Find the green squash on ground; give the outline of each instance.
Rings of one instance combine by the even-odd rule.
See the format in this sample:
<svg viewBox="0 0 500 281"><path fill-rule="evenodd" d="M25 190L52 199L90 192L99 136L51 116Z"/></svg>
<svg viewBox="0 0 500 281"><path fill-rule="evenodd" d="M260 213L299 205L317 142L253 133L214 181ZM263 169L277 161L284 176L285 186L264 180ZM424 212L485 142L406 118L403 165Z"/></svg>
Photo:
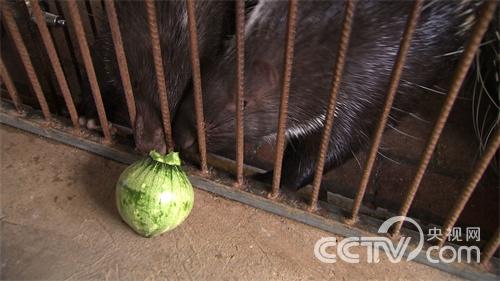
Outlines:
<svg viewBox="0 0 500 281"><path fill-rule="evenodd" d="M119 212L124 221L138 233L143 236L148 237L152 237L172 229L181 224L188 216L193 206L194 200L194 194L192 186L181 166L181 161L178 152L172 152L166 155L161 155L155 151L151 151L149 156L145 159L138 161L129 166L120 176L116 188L116 199Z"/></svg>

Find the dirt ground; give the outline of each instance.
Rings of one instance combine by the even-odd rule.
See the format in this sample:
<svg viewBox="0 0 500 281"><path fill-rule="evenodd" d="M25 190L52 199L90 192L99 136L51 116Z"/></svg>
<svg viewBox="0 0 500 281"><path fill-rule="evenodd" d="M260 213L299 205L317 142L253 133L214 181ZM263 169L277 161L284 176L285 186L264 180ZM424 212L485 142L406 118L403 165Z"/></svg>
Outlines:
<svg viewBox="0 0 500 281"><path fill-rule="evenodd" d="M153 239L142 238L137 235L121 221L116 209L114 199L114 185L124 165L93 155L89 153L4 126L0 126L1 148L1 280L32 280L36 279L55 280L163 280L167 279L212 280L446 280L458 280L458 278L423 265L415 263L392 264L384 258L377 264L349 264L340 261L334 264L323 264L313 256L313 246L319 238L332 235L305 225L235 202L223 199L196 189L195 206L186 222L176 229Z"/></svg>

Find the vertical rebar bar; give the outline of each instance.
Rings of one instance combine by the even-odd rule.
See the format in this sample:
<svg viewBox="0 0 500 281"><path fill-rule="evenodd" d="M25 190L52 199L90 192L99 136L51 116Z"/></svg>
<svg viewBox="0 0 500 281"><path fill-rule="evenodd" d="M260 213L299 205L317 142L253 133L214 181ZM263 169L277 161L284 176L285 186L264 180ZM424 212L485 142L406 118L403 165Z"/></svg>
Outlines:
<svg viewBox="0 0 500 281"><path fill-rule="evenodd" d="M76 61L75 48L72 47L72 43L70 40L69 35L67 36L67 31L65 30L70 23L66 17L66 28L55 28L51 30L51 34L54 42L58 42L55 45L68 85L69 85L72 96L75 100L81 97L80 75L77 62ZM55 13L62 15L62 9L60 3L55 0L47 0L46 3L48 4L49 10Z"/></svg>
<svg viewBox="0 0 500 281"><path fill-rule="evenodd" d="M331 131L333 126L333 122L337 98L339 91L344 68L346 55L350 37L356 2L355 0L348 0L346 3L345 11L338 49L334 68L332 84L326 115L326 120L323 132L317 159L314 178L312 184L313 188L309 209L311 211L315 210L317 203L326 156L330 140Z"/></svg>
<svg viewBox="0 0 500 281"><path fill-rule="evenodd" d="M394 99L396 95L400 80L413 36L419 17L422 6L422 0L415 0L412 10L408 18L406 26L395 63L391 74L391 78L388 90L384 108L375 132L366 164L355 198L351 212L351 215L347 222L352 223L356 221L369 180L381 141L382 137L392 106Z"/></svg>
<svg viewBox="0 0 500 281"><path fill-rule="evenodd" d="M67 3L70 16L71 17L76 37L77 37L79 47L87 74L90 84L98 115L101 127L102 127L105 141L111 142L111 135L108 121L106 115L97 79L91 56L88 43L84 29L82 23L81 18L76 1L68 1Z"/></svg>
<svg viewBox="0 0 500 281"><path fill-rule="evenodd" d="M476 52L486 31L495 11L497 1L486 1L482 7L480 17L475 24L463 53L460 59L459 63L452 80L448 95L445 101L430 137L428 141L415 176L408 189L408 192L399 211L399 216L405 216L407 215L419 186L427 168L440 136L450 113L455 100L458 94L464 79L473 60ZM397 237L404 221L399 220L392 231L392 236Z"/></svg>
<svg viewBox="0 0 500 281"><path fill-rule="evenodd" d="M134 99L131 81L125 53L119 24L114 1L112 0L104 0L107 15L109 23L114 46L119 69L124 92L132 128L136 127L135 126L136 112L135 100Z"/></svg>
<svg viewBox="0 0 500 281"><path fill-rule="evenodd" d="M80 17L81 22L84 32L85 35L86 33L86 38L89 43L89 45L92 45L95 39L95 35L94 30L92 27L90 16L90 13L85 0L75 0L78 10ZM67 1L70 2L72 1Z"/></svg>
<svg viewBox="0 0 500 281"><path fill-rule="evenodd" d="M17 91L9 73L7 69L4 64L2 59L0 59L0 75L4 82L7 89L9 95L15 107L18 112L22 112L23 111L22 107L22 103L17 93Z"/></svg>
<svg viewBox="0 0 500 281"><path fill-rule="evenodd" d="M31 0L30 3L31 3L32 11L42 39L42 41L46 49L57 80L59 86L61 91L72 122L75 129L79 130L80 126L78 120L78 115L67 81L58 56L55 46L46 23L44 16L37 0Z"/></svg>
<svg viewBox="0 0 500 281"><path fill-rule="evenodd" d="M104 15L103 10L104 10L102 5L101 0L89 0L90 7L91 11L91 15L96 31L96 37L98 37L107 31L105 30L105 26L103 23L105 20L103 16ZM109 1L105 0L104 2L108 2Z"/></svg>
<svg viewBox="0 0 500 281"><path fill-rule="evenodd" d="M487 168L491 160L492 160L500 146L500 132L498 129L494 137L488 145L487 149L478 162L475 166L473 172L454 206L451 210L443 226L442 231L442 239L439 241L438 246L442 246L450 234L452 229L457 221L464 208L466 204L470 198L482 176Z"/></svg>
<svg viewBox="0 0 500 281"><path fill-rule="evenodd" d="M497 228L497 229L493 235L487 243L483 249L481 253L481 257L480 261L483 266L487 264L498 248L499 248L500 244L500 228Z"/></svg>
<svg viewBox="0 0 500 281"><path fill-rule="evenodd" d="M279 193L283 157L285 146L285 133L288 107L288 103L293 61L294 51L294 45L296 29L297 13L297 7L298 5L297 0L290 0L289 3L287 36L285 46L285 55L282 88L279 111L278 130L276 140L276 147L274 163L274 172L273 177L272 190L268 197L272 198L276 198Z"/></svg>
<svg viewBox="0 0 500 281"><path fill-rule="evenodd" d="M65 34L64 34L71 52L70 53L74 62L76 66L76 71L79 81L83 75L83 71L77 65L84 65L81 53L79 50L80 46L78 44L78 40L73 28L69 28L75 25L71 17L69 10L68 3L70 1L58 1L54 0L56 7L60 8L60 12L65 19L67 28Z"/></svg>
<svg viewBox="0 0 500 281"><path fill-rule="evenodd" d="M155 4L155 0L146 0L146 7L148 18L148 26L151 39L155 70L158 89L163 126L167 145L169 151L173 151L174 145L171 126L169 105L168 102L168 93L165 79L161 49L158 28Z"/></svg>
<svg viewBox="0 0 500 281"><path fill-rule="evenodd" d="M34 68L30 57L27 49L20 32L15 21L13 14L10 7L6 3L2 3L1 8L2 6L3 18L6 26L13 40L15 46L18 52L27 74L38 101L44 117L47 121L51 121L51 115L48 104L44 95L41 85Z"/></svg>
<svg viewBox="0 0 500 281"><path fill-rule="evenodd" d="M237 53L237 86L236 111L236 137L237 141L236 152L236 160L237 164L236 177L236 185L240 187L243 185L244 181L243 171L244 155L244 112L243 114L244 106L244 58L245 46L244 42L245 8L245 4L244 0L236 0L236 31Z"/></svg>
<svg viewBox="0 0 500 281"><path fill-rule="evenodd" d="M186 0L186 4L188 17L189 34L193 77L194 93L195 111L197 128L198 146L200 157L201 173L207 173L207 153L206 148L205 125L203 109L203 104L201 82L200 63L199 58L197 29L196 25L195 4L194 0Z"/></svg>

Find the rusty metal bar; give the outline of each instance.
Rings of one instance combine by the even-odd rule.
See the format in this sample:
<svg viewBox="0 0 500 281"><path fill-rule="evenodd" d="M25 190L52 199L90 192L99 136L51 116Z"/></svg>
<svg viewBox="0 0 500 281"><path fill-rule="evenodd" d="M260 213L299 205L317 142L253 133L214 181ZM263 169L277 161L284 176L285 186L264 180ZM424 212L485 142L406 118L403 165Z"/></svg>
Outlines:
<svg viewBox="0 0 500 281"><path fill-rule="evenodd" d="M117 15L114 1L110 0L104 1L107 15L113 40L115 51L123 87L132 128L136 127L135 126L136 112L136 108L128 66L125 53L120 29Z"/></svg>
<svg viewBox="0 0 500 281"><path fill-rule="evenodd" d="M48 104L44 95L41 85L34 68L27 49L20 32L15 21L13 14L11 10L7 4L3 3L2 5L3 18L7 28L13 40L15 46L19 54L38 101L44 117L47 121L51 121L51 115Z"/></svg>
<svg viewBox="0 0 500 281"><path fill-rule="evenodd" d="M344 67L347 50L349 43L350 36L355 9L356 1L352 0L348 0L346 3L345 11L336 60L334 68L334 74L332 82L332 89L330 94L326 117L326 121L320 145L313 183L313 189L309 209L311 211L316 210L321 181L323 173L327 150L329 145L330 137L333 124L336 102L339 90Z"/></svg>
<svg viewBox="0 0 500 281"><path fill-rule="evenodd" d="M97 79L91 56L88 43L76 1L68 1L67 3L70 16L71 17L80 50L84 64L90 84L92 92L99 118L100 124L103 130L105 141L111 142L111 135L108 121L106 115Z"/></svg>
<svg viewBox="0 0 500 281"><path fill-rule="evenodd" d="M66 37L67 30L67 26L71 23L66 19L65 28L54 28L50 30L52 35L53 41L58 43L56 44L57 54L59 55L59 59L68 83L70 91L72 96L75 100L81 97L82 90L80 84L80 74L79 69L77 69L76 57L75 52L77 51L72 46L72 42L70 41L69 34ZM49 5L49 11L62 15L61 3L58 3L54 0L49 0L45 2Z"/></svg>
<svg viewBox="0 0 500 281"><path fill-rule="evenodd" d="M4 64L2 59L0 59L0 76L5 84L6 87L9 95L15 107L18 112L22 112L22 103L17 93L17 91L9 73L7 69Z"/></svg>
<svg viewBox="0 0 500 281"><path fill-rule="evenodd" d="M51 30L51 32L54 42L58 42L55 46L68 83L72 96L75 100L81 97L81 89L79 77L80 77L79 71L77 68L76 57L74 53L76 50L72 46L70 40L69 33L67 37L63 28L55 28ZM58 3L54 0L49 0L45 2L49 4L49 11L51 11L58 14L62 14L62 8L60 8L60 3ZM71 24L66 18L66 27Z"/></svg>
<svg viewBox="0 0 500 281"><path fill-rule="evenodd" d="M96 32L96 36L99 36L106 32L103 22L105 21L104 17L103 8L101 1L102 0L89 0L90 7L91 11L92 19L94 23ZM107 2L109 1L105 1L103 2Z"/></svg>
<svg viewBox="0 0 500 281"><path fill-rule="evenodd" d="M32 11L42 39L43 43L44 44L56 77L58 83L60 88L74 127L77 131L80 127L78 120L78 114L63 70L53 41L46 23L45 18L37 0L31 0Z"/></svg>
<svg viewBox="0 0 500 281"><path fill-rule="evenodd" d="M75 1L77 5L81 21L81 23L85 32L87 40L89 43L89 45L92 45L95 39L95 34L91 24L90 13L88 9L87 4L85 0L81 0L79 1ZM72 1L67 1L70 2Z"/></svg>
<svg viewBox="0 0 500 281"><path fill-rule="evenodd" d="M188 17L189 34L191 55L191 59L193 75L194 93L195 112L197 128L198 146L200 157L201 170L203 174L208 171L207 164L207 152L206 148L205 125L203 110L203 106L201 82L200 64L199 57L198 42L195 12L195 4L194 0L186 0L186 4Z"/></svg>
<svg viewBox="0 0 500 281"><path fill-rule="evenodd" d="M167 144L169 152L174 150L174 143L172 134L169 105L168 102L168 93L165 79L161 49L157 21L155 2L154 0L146 0L146 6L148 18L148 27L152 42L152 48L157 81L158 91L164 130Z"/></svg>
<svg viewBox="0 0 500 281"><path fill-rule="evenodd" d="M452 229L457 221L465 206L475 189L477 185L488 166L491 160L492 160L500 146L500 132L498 129L494 137L490 142L486 151L475 166L474 171L467 182L458 200L453 207L448 215L446 220L442 229L443 235L442 239L439 241L438 246L442 246L450 234Z"/></svg>
<svg viewBox="0 0 500 281"><path fill-rule="evenodd" d="M71 52L70 53L74 59L76 66L76 72L79 80L82 76L82 71L77 65L84 65L81 53L79 50L80 46L78 44L78 40L73 28L67 28L65 34L64 34L67 39L68 46ZM61 12L67 23L67 27L71 27L75 25L71 17L68 6L68 1L59 1L54 0L56 7L60 8ZM90 36L89 34L86 35Z"/></svg>
<svg viewBox="0 0 500 281"><path fill-rule="evenodd" d="M244 58L245 46L244 42L245 38L244 30L245 20L245 4L244 0L236 0L236 31L237 53L237 87L236 112L236 137L237 141L236 154L237 169L236 176L236 185L240 187L244 184L243 168L244 158L244 116L243 112L244 108Z"/></svg>
<svg viewBox="0 0 500 281"><path fill-rule="evenodd" d="M493 235L482 250L481 257L480 261L481 265L486 265L499 247L500 245L500 228L497 228L497 229Z"/></svg>
<svg viewBox="0 0 500 281"><path fill-rule="evenodd" d="M413 36L419 17L422 8L423 0L415 0L411 13L408 18L406 26L395 63L392 71L391 78L386 99L385 105L378 124L374 135L371 147L363 174L356 194L351 212L351 215L347 222L352 223L356 221L370 177L376 158L379 147L381 143L383 133L393 104L394 99L396 95L400 80Z"/></svg>
<svg viewBox="0 0 500 281"><path fill-rule="evenodd" d="M51 106L58 96L62 96L54 75L52 75L52 70L50 67L50 62L46 53L40 46L41 42L38 31L31 28L31 24L33 18L30 10L24 1L13 1L9 4L15 15L15 19L18 24L17 26L24 40L25 45L27 49L39 81L46 100L49 105L49 109L52 110Z"/></svg>
<svg viewBox="0 0 500 281"><path fill-rule="evenodd" d="M419 186L429 163L453 105L477 50L492 18L494 14L497 3L496 1L487 1L482 5L481 15L474 27L466 46L454 75L447 98L442 108L438 119L435 125L427 144L417 171L415 177L410 185L405 199L399 212L400 217L407 215ZM403 223L400 219L393 229L392 234L395 238L398 236Z"/></svg>
<svg viewBox="0 0 500 281"><path fill-rule="evenodd" d="M287 35L285 49L285 59L283 75L282 93L281 93L279 113L278 128L276 143L276 149L274 163L274 172L273 177L272 190L268 197L271 198L276 198L279 194L281 176L282 164L285 146L285 134L288 106L290 84L294 52L294 44L296 31L297 11L298 0L290 0L289 5Z"/></svg>

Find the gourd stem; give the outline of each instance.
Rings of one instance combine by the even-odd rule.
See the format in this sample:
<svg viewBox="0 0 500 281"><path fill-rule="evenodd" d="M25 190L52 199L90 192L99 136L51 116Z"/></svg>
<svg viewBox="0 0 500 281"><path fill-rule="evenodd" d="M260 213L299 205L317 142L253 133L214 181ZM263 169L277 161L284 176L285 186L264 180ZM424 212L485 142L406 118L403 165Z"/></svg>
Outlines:
<svg viewBox="0 0 500 281"><path fill-rule="evenodd" d="M171 152L165 155L163 155L154 150L151 150L149 154L149 155L153 160L170 165L179 166L181 165L181 162L180 157L178 152Z"/></svg>

